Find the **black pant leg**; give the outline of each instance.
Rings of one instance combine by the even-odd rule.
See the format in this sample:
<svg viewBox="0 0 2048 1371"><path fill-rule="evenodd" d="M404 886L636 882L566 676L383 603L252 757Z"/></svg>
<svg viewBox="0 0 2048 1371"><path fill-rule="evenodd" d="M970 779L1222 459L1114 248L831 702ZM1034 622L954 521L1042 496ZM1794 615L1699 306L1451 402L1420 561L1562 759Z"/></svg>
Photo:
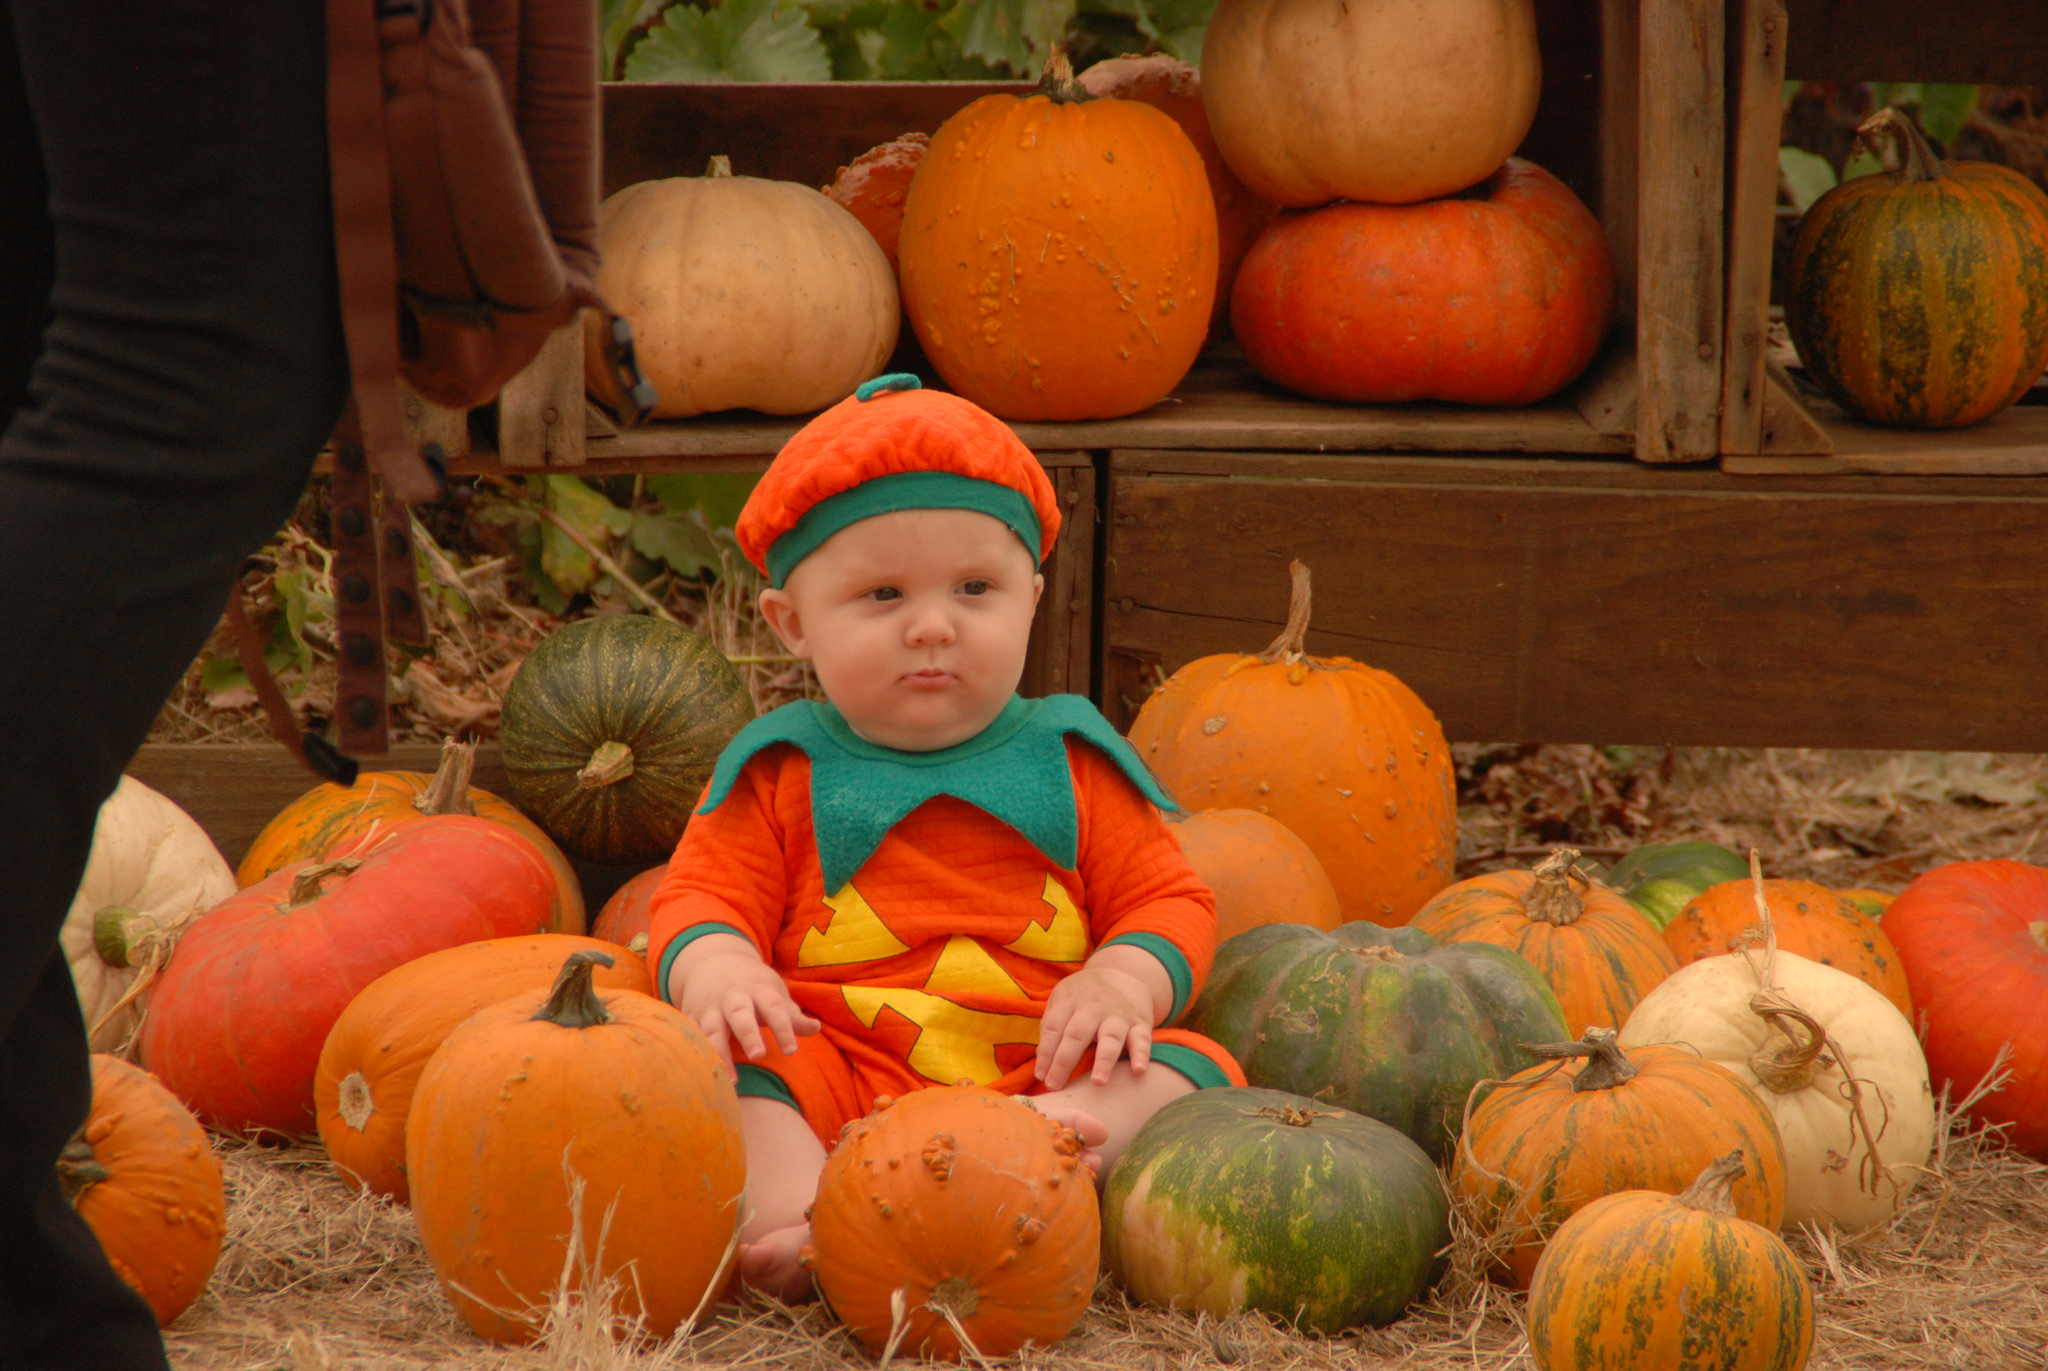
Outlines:
<svg viewBox="0 0 2048 1371"><path fill-rule="evenodd" d="M46 183L56 263L42 351L0 446L0 937L0 1215L0 1367L138 1371L166 1364L148 1308L120 1288L84 1225L51 1196L55 1152L83 1118L88 1092L83 1024L55 940L88 853L95 813L218 616L236 568L287 516L342 402L347 372L336 299L326 160L323 7L234 0L161 0L86 23L73 0L9 0L14 59L0 64L0 120L26 104ZM42 306L19 261L0 253L0 342L36 328L19 313Z"/></svg>

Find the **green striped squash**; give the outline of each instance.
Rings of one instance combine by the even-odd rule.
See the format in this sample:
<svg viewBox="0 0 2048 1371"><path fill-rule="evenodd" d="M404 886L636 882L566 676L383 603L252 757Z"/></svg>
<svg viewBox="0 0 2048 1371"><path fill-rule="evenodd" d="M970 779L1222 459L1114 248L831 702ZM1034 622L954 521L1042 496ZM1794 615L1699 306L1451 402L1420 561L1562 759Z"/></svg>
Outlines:
<svg viewBox="0 0 2048 1371"><path fill-rule="evenodd" d="M591 862L645 865L670 858L721 750L753 716L750 694L738 670L704 638L678 625L648 616L628 615L575 620L547 638L525 659L505 693L500 730L502 758L513 796L572 857Z"/></svg>
<svg viewBox="0 0 2048 1371"><path fill-rule="evenodd" d="M1208 982L1189 1012L1186 1026L1215 1040L1239 1060L1251 1085L1300 1094L1377 1119L1407 1135L1434 1161L1447 1157L1461 1126L1467 1095L1479 1080L1504 1079L1540 1060L1523 1046L1566 1041L1565 1022L1556 996L1533 965L1507 949L1479 942L1441 944L1412 926L1390 929L1355 920L1328 932L1303 925L1269 924L1238 935L1219 945Z"/></svg>
<svg viewBox="0 0 2048 1371"><path fill-rule="evenodd" d="M1976 423L2015 403L2048 368L2048 195L2016 171L1989 163L1944 164L1899 111L1885 108L1860 127L1866 140L1892 131L1904 154L1899 171L1852 178L1827 193L1809 209L1798 229L1789 272L1785 319L1810 378L1847 410L1877 423L1914 428L1951 428Z"/></svg>
<svg viewBox="0 0 2048 1371"><path fill-rule="evenodd" d="M1601 878L1603 883L1623 895L1660 930L1670 925L1688 901L1708 887L1726 880L1749 879L1747 859L1727 847L1702 840L1663 844L1643 844L1630 851Z"/></svg>
<svg viewBox="0 0 2048 1371"><path fill-rule="evenodd" d="M1321 1334L1360 1324L1383 1325L1398 1319L1440 1276L1449 1239L1449 1202L1431 1160L1404 1135L1369 1118L1282 1091L1216 1087L1180 1097L1151 1117L1120 1156L1104 1188L1104 1264L1132 1295L1151 1304L1220 1318L1244 1309L1258 1310Z"/></svg>

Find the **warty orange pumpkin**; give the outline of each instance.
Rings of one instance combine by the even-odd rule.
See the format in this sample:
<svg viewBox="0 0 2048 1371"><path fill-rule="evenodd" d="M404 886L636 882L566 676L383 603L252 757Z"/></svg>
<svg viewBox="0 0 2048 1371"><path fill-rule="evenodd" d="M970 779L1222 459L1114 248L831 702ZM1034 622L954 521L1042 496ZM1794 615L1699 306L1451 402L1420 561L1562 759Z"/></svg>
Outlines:
<svg viewBox="0 0 2048 1371"><path fill-rule="evenodd" d="M823 193L849 211L870 233L882 249L893 273L898 267L898 244L909 187L929 147L929 136L921 132L909 132L869 150L838 171L832 184L823 188Z"/></svg>
<svg viewBox="0 0 2048 1371"><path fill-rule="evenodd" d="M594 991L591 974L605 954L582 951L568 957L552 990L517 996L479 1012L447 1037L420 1077L407 1130L407 1171L422 1245L450 1300L474 1332L495 1342L523 1343L537 1335L552 1300L579 1298L609 1283L618 1313L644 1318L647 1333L664 1339L716 1292L735 1254L746 1168L738 1105L726 1062L680 1011L634 990Z"/></svg>
<svg viewBox="0 0 2048 1371"><path fill-rule="evenodd" d="M1846 972L1878 990L1911 1022L1913 1006L1905 968L1883 925L1844 893L1803 881L1771 878L1760 882L1779 949ZM1688 902L1664 931L1664 939L1680 966L1761 945L1763 916L1758 908L1757 881L1727 881L1707 888Z"/></svg>
<svg viewBox="0 0 2048 1371"><path fill-rule="evenodd" d="M1292 923L1331 931L1343 920L1337 892L1318 859L1302 840L1271 816L1246 809L1213 809L1174 819L1171 828L1196 875L1214 892L1217 912L1216 942L1220 943L1244 930L1270 923Z"/></svg>
<svg viewBox="0 0 2048 1371"><path fill-rule="evenodd" d="M1202 157L1174 119L1137 100L1095 100L1075 82L1064 51L1054 49L1037 95L987 95L954 115L937 131L908 196L898 248L904 303L924 352L950 388L1005 420L1107 419L1135 413L1162 400L1186 376L1206 336L1216 297L1218 238L1216 211Z"/></svg>
<svg viewBox="0 0 2048 1371"><path fill-rule="evenodd" d="M1592 884L1572 869L1579 853L1562 848L1530 870L1487 873L1455 884L1438 893L1409 922L1441 942L1486 941L1516 952L1536 967L1557 994L1570 1034L1582 1039L1590 1028L1618 1029L1639 1000L1679 966L1653 924L1623 896Z"/></svg>
<svg viewBox="0 0 2048 1371"><path fill-rule="evenodd" d="M1310 846L1336 888L1344 918L1400 927L1452 878L1456 809L1449 748L1439 723L1425 704L1397 677L1346 657L1313 657L1303 650L1311 606L1310 572L1295 561L1287 625L1261 654L1214 654L1183 665L1142 706L1128 737L1169 793L1186 808L1249 808L1277 819Z"/></svg>

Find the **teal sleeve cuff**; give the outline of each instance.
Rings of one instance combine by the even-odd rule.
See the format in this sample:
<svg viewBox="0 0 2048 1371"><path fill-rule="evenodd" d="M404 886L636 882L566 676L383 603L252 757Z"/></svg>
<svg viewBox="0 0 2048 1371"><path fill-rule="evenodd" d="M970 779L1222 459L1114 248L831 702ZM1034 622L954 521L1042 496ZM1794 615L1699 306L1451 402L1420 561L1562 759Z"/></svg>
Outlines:
<svg viewBox="0 0 2048 1371"><path fill-rule="evenodd" d="M669 1002L668 981L673 962L679 953L693 941L708 934L723 933L752 940L743 930L728 924L717 922L707 922L690 926L670 940L660 957L655 977L656 996L665 1002Z"/></svg>
<svg viewBox="0 0 2048 1371"><path fill-rule="evenodd" d="M793 1109L799 1108L788 1086L778 1075L754 1063L742 1062L736 1064L737 1079L735 1087L737 1096L772 1099L786 1104ZM1213 1063L1206 1063L1212 1071L1216 1070ZM1183 1046L1179 1051L1192 1052Z"/></svg>
<svg viewBox="0 0 2048 1371"><path fill-rule="evenodd" d="M1172 1008L1160 1026L1171 1025L1180 1018L1193 994L1193 975L1187 959L1180 949L1162 935L1149 932L1133 932L1112 937L1100 946L1106 947L1120 944L1134 946L1159 959L1169 976L1173 992Z"/></svg>
<svg viewBox="0 0 2048 1371"><path fill-rule="evenodd" d="M1231 1087L1232 1082L1222 1068L1215 1061L1198 1050L1181 1043L1154 1043L1150 1057L1154 1064L1170 1068L1185 1077L1198 1089Z"/></svg>

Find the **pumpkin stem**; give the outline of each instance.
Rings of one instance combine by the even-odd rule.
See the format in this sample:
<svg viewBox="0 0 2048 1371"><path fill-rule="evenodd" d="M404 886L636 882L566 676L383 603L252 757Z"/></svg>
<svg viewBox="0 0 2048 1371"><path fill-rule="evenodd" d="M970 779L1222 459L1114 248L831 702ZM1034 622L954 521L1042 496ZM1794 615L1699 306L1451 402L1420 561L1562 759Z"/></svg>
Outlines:
<svg viewBox="0 0 2048 1371"><path fill-rule="evenodd" d="M1587 1064L1572 1081L1574 1093L1617 1088L1637 1076L1639 1071L1618 1045L1616 1030L1601 1025L1587 1028L1583 1041L1574 1043L1525 1045L1525 1050L1540 1058L1552 1060L1587 1059Z"/></svg>
<svg viewBox="0 0 2048 1371"><path fill-rule="evenodd" d="M1303 645L1310 618L1311 604L1311 578L1309 569L1297 559L1289 563L1291 581L1289 611L1285 626L1279 636L1258 655L1259 660L1269 665L1284 662L1291 665L1300 661L1304 654Z"/></svg>
<svg viewBox="0 0 2048 1371"><path fill-rule="evenodd" d="M1763 991L1751 996L1750 1008L1784 1036L1786 1046L1773 1050L1769 1042L1751 1058L1749 1065L1764 1085L1778 1094L1793 1093L1810 1085L1822 1062L1828 1041L1824 1028L1809 1014L1774 993ZM1804 1030L1805 1042L1795 1037L1788 1023Z"/></svg>
<svg viewBox="0 0 2048 1371"><path fill-rule="evenodd" d="M2034 939L2044 950L2048 950L2048 921L2038 921L2029 924L2029 932Z"/></svg>
<svg viewBox="0 0 2048 1371"><path fill-rule="evenodd" d="M360 1071L352 1071L339 1083L337 1111L346 1125L359 1132L365 1129L370 1118L377 1110L369 1084Z"/></svg>
<svg viewBox="0 0 2048 1371"><path fill-rule="evenodd" d="M362 864L359 859L345 858L336 861L316 864L305 869L294 878L288 893L285 912L290 912L320 897L323 883L330 876L351 874Z"/></svg>
<svg viewBox="0 0 2048 1371"><path fill-rule="evenodd" d="M707 179L727 179L733 176L730 158L726 155L712 155L709 160L704 176Z"/></svg>
<svg viewBox="0 0 2048 1371"><path fill-rule="evenodd" d="M1857 127L1858 139L1876 156L1881 156L1878 144L1882 134L1891 133L1901 152L1900 170L1893 174L1900 183L1909 184L1941 178L1948 174L1948 165L1933 150L1915 124L1894 107L1887 106L1873 114Z"/></svg>
<svg viewBox="0 0 2048 1371"><path fill-rule="evenodd" d="M979 1295L973 1284L962 1276L954 1275L938 1282L932 1288L926 1304L940 1312L950 1311L958 1317L972 1317L978 1309Z"/></svg>
<svg viewBox="0 0 2048 1371"><path fill-rule="evenodd" d="M1676 1197L1678 1203L1689 1208L1725 1217L1735 1217L1737 1212L1732 1195L1732 1184L1746 1174L1742 1151L1738 1149L1719 1158L1706 1167L1686 1190Z"/></svg>
<svg viewBox="0 0 2048 1371"><path fill-rule="evenodd" d="M108 906L96 912L93 925L95 949L102 960L110 967L125 968L136 965L143 939L158 930L161 922L150 914L130 907Z"/></svg>
<svg viewBox="0 0 2048 1371"><path fill-rule="evenodd" d="M594 750L588 763L576 773L579 785L582 789L593 789L623 781L633 775L635 768L632 750L627 744L607 740Z"/></svg>
<svg viewBox="0 0 2048 1371"><path fill-rule="evenodd" d="M1042 72L1038 93L1045 95L1055 104L1076 104L1096 98L1079 85L1063 43L1055 43L1051 49Z"/></svg>
<svg viewBox="0 0 2048 1371"><path fill-rule="evenodd" d="M565 961L547 1002L533 1020L546 1020L566 1028L588 1028L610 1022L612 1018L595 992L592 979L596 965L615 966L614 959L602 952L585 950L572 953Z"/></svg>
<svg viewBox="0 0 2048 1371"><path fill-rule="evenodd" d="M109 1179L111 1172L97 1161L91 1145L85 1140L83 1126L62 1149L55 1167L66 1202L75 1209L86 1191L99 1182Z"/></svg>
<svg viewBox="0 0 2048 1371"><path fill-rule="evenodd" d="M468 795L474 768L476 743L462 743L451 737L445 740L437 769L427 788L413 799L414 808L429 816L450 815L476 816L476 810Z"/></svg>
<svg viewBox="0 0 2048 1371"><path fill-rule="evenodd" d="M1570 925L1583 915L1585 908L1584 900L1572 887L1573 867L1580 854L1576 849L1557 849L1534 868L1532 884L1523 901L1525 913L1533 921L1539 921L1555 926Z"/></svg>

